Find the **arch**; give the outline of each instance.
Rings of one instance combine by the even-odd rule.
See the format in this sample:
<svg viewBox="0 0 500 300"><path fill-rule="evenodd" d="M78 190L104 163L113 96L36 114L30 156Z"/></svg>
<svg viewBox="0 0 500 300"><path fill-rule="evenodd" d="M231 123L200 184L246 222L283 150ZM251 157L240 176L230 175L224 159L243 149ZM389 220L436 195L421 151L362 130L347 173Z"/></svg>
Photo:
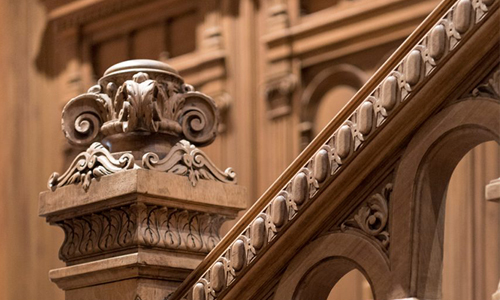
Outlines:
<svg viewBox="0 0 500 300"><path fill-rule="evenodd" d="M302 94L300 102L300 119L301 137L304 143L308 143L312 138L312 130L315 116L321 100L327 93L329 91L336 86L344 85L352 87L355 90L359 90L367 80L365 72L355 66L347 64L341 64L326 69L318 73L307 86Z"/></svg>
<svg viewBox="0 0 500 300"><path fill-rule="evenodd" d="M465 99L451 104L426 122L413 137L405 151L396 172L393 195L390 209L391 223L391 245L390 254L394 285L402 287L405 293L399 297L414 297L426 299L441 299L441 279L443 255L444 214L446 190L453 170L464 155L477 145L492 140L500 141L500 101L488 98L479 97Z"/></svg>
<svg viewBox="0 0 500 300"><path fill-rule="evenodd" d="M387 293L391 285L390 278L390 271L387 259L380 249L370 241L356 234L351 233L335 232L318 238L309 244L296 255L283 275L275 292L274 300L285 300L326 299L334 285L348 272L355 268L362 272L370 284L376 299L387 299Z"/></svg>

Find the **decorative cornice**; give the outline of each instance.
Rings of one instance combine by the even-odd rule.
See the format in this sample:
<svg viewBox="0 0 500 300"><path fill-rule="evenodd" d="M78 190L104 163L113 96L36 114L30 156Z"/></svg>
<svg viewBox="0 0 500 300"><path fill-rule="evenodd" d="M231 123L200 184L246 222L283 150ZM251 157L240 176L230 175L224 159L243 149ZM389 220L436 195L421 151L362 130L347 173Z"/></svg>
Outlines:
<svg viewBox="0 0 500 300"><path fill-rule="evenodd" d="M79 26L99 19L108 16L113 15L134 7L143 3L150 2L145 0L108 0L106 1L74 1L71 3L57 7L50 11L48 17L50 21L54 24L56 29L60 31L73 27Z"/></svg>
<svg viewBox="0 0 500 300"><path fill-rule="evenodd" d="M172 148L166 157L160 160L156 153L150 152L145 154L142 159L142 164L145 169L148 169L171 173L188 177L192 185L195 186L199 179L214 180L226 183L236 183L236 173L230 168L228 168L223 172L216 167L204 152L194 146L187 141L182 140Z"/></svg>
<svg viewBox="0 0 500 300"><path fill-rule="evenodd" d="M381 130L381 126L385 123L403 106L411 101L415 90L430 78L437 68L441 67L449 56L454 53L462 42L490 13L492 5L499 1L491 0L472 1L468 0L458 0L408 52L407 50L404 58L388 73L345 121L339 126L333 134L302 167L275 195L254 218L249 221L245 220L246 227L237 235L231 237L231 244L210 260L211 266L201 269L203 272L196 282L188 280L185 285L179 288L173 299L188 299L198 300L217 299L228 290L245 270L264 253L269 244L274 243L295 220L300 211L324 188L328 178L335 176L348 165L351 159L362 147L369 138ZM201 274L194 271L195 277Z"/></svg>
<svg viewBox="0 0 500 300"><path fill-rule="evenodd" d="M358 230L369 236L376 238L386 250L389 246L390 238L387 226L389 218L388 204L390 200L390 196L392 191L392 183L388 183L384 187L381 192L373 195L358 208L354 214L341 224L341 231L348 231L353 229Z"/></svg>
<svg viewBox="0 0 500 300"><path fill-rule="evenodd" d="M84 190L87 191L91 183L92 179L98 179L103 176L130 169L136 168L134 157L131 153L127 153L112 155L102 144L95 142L86 151L79 154L74 160L66 172L61 175L55 171L50 177L48 183L48 188L54 191L57 188L72 184L81 184Z"/></svg>

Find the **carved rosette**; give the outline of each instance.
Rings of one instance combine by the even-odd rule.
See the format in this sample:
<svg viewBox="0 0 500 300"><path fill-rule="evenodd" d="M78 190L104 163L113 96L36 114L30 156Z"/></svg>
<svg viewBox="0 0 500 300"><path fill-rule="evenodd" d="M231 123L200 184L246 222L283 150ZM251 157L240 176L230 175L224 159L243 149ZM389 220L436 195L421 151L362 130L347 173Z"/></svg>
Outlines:
<svg viewBox="0 0 500 300"><path fill-rule="evenodd" d="M207 254L220 240L219 232L221 224L225 221L224 216L142 203L131 204L55 222L55 224L61 227L65 233L65 239L59 253L61 260L70 263L84 260L91 257L94 259L98 256L104 256L118 250L123 251L140 247L159 249L181 250Z"/></svg>
<svg viewBox="0 0 500 300"><path fill-rule="evenodd" d="M69 142L75 145L84 146L92 144L88 150L79 154L70 167L63 175L55 173L49 179L49 188L53 190L66 185L78 183L87 191L93 178L97 179L102 176L130 169L141 168L171 173L188 177L194 187L199 179L220 181L226 183L236 183L236 173L230 168L223 172L217 169L204 152L195 147L211 144L215 138L218 130L219 114L216 104L210 97L195 91L193 87L184 83L176 71L165 63L148 60L131 60L111 66L99 81L85 93L70 100L64 108L62 116L62 129Z"/></svg>

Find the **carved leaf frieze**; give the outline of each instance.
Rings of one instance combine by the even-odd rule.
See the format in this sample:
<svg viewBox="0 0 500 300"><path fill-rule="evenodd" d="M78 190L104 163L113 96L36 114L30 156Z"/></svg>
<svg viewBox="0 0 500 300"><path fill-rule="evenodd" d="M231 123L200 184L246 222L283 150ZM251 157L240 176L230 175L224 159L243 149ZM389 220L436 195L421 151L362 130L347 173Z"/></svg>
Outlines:
<svg viewBox="0 0 500 300"><path fill-rule="evenodd" d="M84 190L88 190L92 179L98 179L103 176L134 168L135 167L133 154L128 153L124 153L116 157L112 154L100 143L93 143L85 152L81 152L74 160L66 172L61 175L55 171L50 177L48 183L48 188L55 191L56 188L72 184L81 184Z"/></svg>
<svg viewBox="0 0 500 300"><path fill-rule="evenodd" d="M65 239L60 250L60 258L65 261L72 261L84 258L89 256L102 255L109 253L115 250L141 246L155 248L173 249L191 251L202 253L208 253L220 240L219 230L225 218L219 215L146 204L139 203L120 207L56 222L63 230L65 234Z"/></svg>
<svg viewBox="0 0 500 300"><path fill-rule="evenodd" d="M180 140L170 151L167 156L160 160L156 153L151 152L147 153L143 156L142 163L144 168L154 170L180 175L187 176L194 187L200 179L214 180L226 183L232 183L236 184L236 173L230 168L228 168L223 172L216 167L204 152L199 149L185 140Z"/></svg>
<svg viewBox="0 0 500 300"><path fill-rule="evenodd" d="M377 193L370 197L356 212L353 216L341 224L341 230L346 231L352 228L358 229L370 236L374 237L381 242L383 247L388 248L389 246L389 234L387 226L389 217L388 204L392 190L392 184L388 183L383 189L381 193Z"/></svg>

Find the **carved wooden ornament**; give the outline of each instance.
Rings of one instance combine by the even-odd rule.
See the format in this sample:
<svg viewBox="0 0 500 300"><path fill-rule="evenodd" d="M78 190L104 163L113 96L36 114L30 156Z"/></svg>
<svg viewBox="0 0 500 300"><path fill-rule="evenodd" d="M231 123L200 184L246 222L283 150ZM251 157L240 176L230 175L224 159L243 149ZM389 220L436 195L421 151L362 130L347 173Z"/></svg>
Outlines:
<svg viewBox="0 0 500 300"><path fill-rule="evenodd" d="M215 103L210 97L195 91L193 87L186 84L176 71L167 64L151 60L130 60L115 65L109 68L95 86L91 87L88 92L71 99L62 110L62 130L70 143L80 146L87 146L92 144L88 150L78 155L63 176L55 173L50 177L48 187L53 190L64 185L82 183L83 189L88 190L92 179L132 168L143 168L187 176L194 187L199 179L214 180L229 183L236 183L236 173L230 168L224 171L219 170L197 146L204 146L213 142L217 134L219 119L219 113Z"/></svg>

